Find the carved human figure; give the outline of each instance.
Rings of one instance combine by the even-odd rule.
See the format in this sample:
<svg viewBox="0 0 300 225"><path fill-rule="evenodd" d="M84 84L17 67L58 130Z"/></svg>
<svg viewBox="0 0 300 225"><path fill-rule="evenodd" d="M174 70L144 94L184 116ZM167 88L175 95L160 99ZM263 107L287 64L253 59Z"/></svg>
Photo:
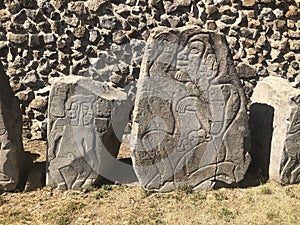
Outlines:
<svg viewBox="0 0 300 225"><path fill-rule="evenodd" d="M288 133L285 142L284 148L284 152L285 156L281 166L281 178L285 184L289 184L298 183L300 182L300 153L299 149L300 143L300 96L296 96L298 97L292 99L292 101L294 105L294 111L291 116L290 124L288 128Z"/></svg>
<svg viewBox="0 0 300 225"><path fill-rule="evenodd" d="M248 136L245 100L237 77L228 59L228 50L222 38L217 35L203 32L198 29L183 28L166 31L155 31L147 46L142 68L142 72L138 91L134 116L133 131L137 137L137 141L133 147L134 165L141 182L145 188L165 191L186 184L194 187L213 186L216 181L231 183L241 180L248 167L250 160L248 153L244 149L244 140ZM235 136L240 123L246 126L239 135L242 140L237 140ZM235 143L239 145L237 149L232 150Z"/></svg>
<svg viewBox="0 0 300 225"><path fill-rule="evenodd" d="M52 128L56 132L50 132L51 135L49 143L53 146L49 146L48 158L51 162L49 168L49 175L54 177L59 189L76 189L80 187L89 186L93 183L93 179L97 177L94 171L100 163L99 155L96 154L96 135L94 123L94 111L95 97L92 95L88 96L76 95L69 98L66 104L66 118L57 119L54 123ZM72 170L75 175L73 182L66 182L68 176L66 170ZM59 170L52 170L51 167L55 168L59 168Z"/></svg>

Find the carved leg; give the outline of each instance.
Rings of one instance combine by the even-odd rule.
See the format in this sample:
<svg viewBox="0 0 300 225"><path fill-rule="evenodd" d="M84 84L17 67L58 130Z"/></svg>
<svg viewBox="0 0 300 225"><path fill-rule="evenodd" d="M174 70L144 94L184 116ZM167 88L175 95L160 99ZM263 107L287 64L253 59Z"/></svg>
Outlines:
<svg viewBox="0 0 300 225"><path fill-rule="evenodd" d="M63 190L67 190L68 188L65 180L61 173L58 169L51 169L51 167L56 168L57 168L58 164L59 166L60 164L61 163L51 162L52 165L49 168L49 185L54 188L56 189Z"/></svg>
<svg viewBox="0 0 300 225"><path fill-rule="evenodd" d="M91 174L92 174L93 170L87 165L84 166L84 164L87 164L85 160L82 158L81 158L76 161L76 168L78 175L75 181L72 186L72 189L78 189L82 188L85 183L89 183L91 182L87 181ZM86 184L85 186L87 186Z"/></svg>
<svg viewBox="0 0 300 225"><path fill-rule="evenodd" d="M290 183L292 184L300 182L300 166L299 166L291 172L291 178Z"/></svg>

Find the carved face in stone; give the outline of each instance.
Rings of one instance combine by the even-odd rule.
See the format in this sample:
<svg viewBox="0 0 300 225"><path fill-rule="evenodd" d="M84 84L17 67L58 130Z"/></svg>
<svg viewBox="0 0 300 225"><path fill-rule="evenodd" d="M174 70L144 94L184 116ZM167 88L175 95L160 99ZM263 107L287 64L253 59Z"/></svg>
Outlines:
<svg viewBox="0 0 300 225"><path fill-rule="evenodd" d="M78 110L80 106L80 103L78 102L72 102L69 109L68 109L67 113L67 117L68 117L74 120L75 119L79 116L79 110Z"/></svg>
<svg viewBox="0 0 300 225"><path fill-rule="evenodd" d="M87 96L78 95L71 97L67 103L67 117L71 119L71 125L74 126L81 126L88 127L92 125L93 124L94 116L94 102L95 100L93 96Z"/></svg>
<svg viewBox="0 0 300 225"><path fill-rule="evenodd" d="M204 67L205 67L204 59L207 58L210 50L209 40L209 36L206 34L196 34L190 38L185 46L182 46L182 49L178 51L177 62L177 71L174 78L180 81L185 82L191 82L201 86L201 88L206 89L208 85L207 81L206 76L199 76L200 73L206 72Z"/></svg>

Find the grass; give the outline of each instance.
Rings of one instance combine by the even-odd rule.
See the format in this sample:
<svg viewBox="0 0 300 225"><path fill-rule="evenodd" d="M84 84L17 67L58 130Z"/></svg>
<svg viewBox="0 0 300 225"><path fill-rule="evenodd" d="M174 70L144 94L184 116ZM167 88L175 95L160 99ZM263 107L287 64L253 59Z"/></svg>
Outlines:
<svg viewBox="0 0 300 225"><path fill-rule="evenodd" d="M194 191L190 192L190 188L186 187L174 192L168 193L157 193L142 190L140 186L126 185L112 185L105 187L76 191L62 191L52 190L46 187L36 191L20 193L7 193L0 198L4 200L0 206L0 224L50 224L57 225L80 224L181 224L283 224L297 224L300 220L300 185L282 186L273 182L269 182L260 186L242 189L227 189L223 188L219 190L209 191Z"/></svg>
<svg viewBox="0 0 300 225"><path fill-rule="evenodd" d="M63 225L67 225L71 223L73 219L77 212L78 211L82 209L82 208L86 205L78 201L71 201L69 202L64 202L64 204L59 208L55 207L51 209L50 210L49 212L44 214L43 221L48 221L54 224Z"/></svg>
<svg viewBox="0 0 300 225"><path fill-rule="evenodd" d="M267 195L268 195L272 194L272 192L270 188L265 186L264 185L261 189L261 193Z"/></svg>
<svg viewBox="0 0 300 225"><path fill-rule="evenodd" d="M6 202L5 198L4 197L0 195L0 206Z"/></svg>
<svg viewBox="0 0 300 225"><path fill-rule="evenodd" d="M300 195L298 195L294 192L293 188L289 187L288 186L285 190L286 195L292 198L294 198L300 200Z"/></svg>
<svg viewBox="0 0 300 225"><path fill-rule="evenodd" d="M189 194L193 193L193 188L191 186L187 185L184 185L180 187L179 190L180 191L186 193L184 194Z"/></svg>
<svg viewBox="0 0 300 225"><path fill-rule="evenodd" d="M227 198L226 193L219 191L215 191L213 195L214 195L216 201L221 201L228 200L228 196Z"/></svg>
<svg viewBox="0 0 300 225"><path fill-rule="evenodd" d="M195 191L189 186L183 186L171 193L159 193L143 190L139 185L104 185L99 188L87 188L77 191L60 191L45 187L36 191L20 193L0 193L0 224L8 225L27 224L46 224L57 225L80 224L110 224L114 225L125 224L140 225L183 224L187 225L202 224L230 224L271 225L275 224L290 225L298 224L300 220L300 184L286 186L282 186L274 182L269 182L256 187L212 190L214 191ZM34 142L29 142L26 148L31 149L36 153L46 152L41 150L39 141L34 148ZM38 159L44 161L45 155Z"/></svg>
<svg viewBox="0 0 300 225"><path fill-rule="evenodd" d="M233 214L233 212L226 208L222 208L220 214L223 216L228 216Z"/></svg>
<svg viewBox="0 0 300 225"><path fill-rule="evenodd" d="M102 185L101 188L106 191L111 191L112 190L112 186L110 185L104 184L106 185Z"/></svg>

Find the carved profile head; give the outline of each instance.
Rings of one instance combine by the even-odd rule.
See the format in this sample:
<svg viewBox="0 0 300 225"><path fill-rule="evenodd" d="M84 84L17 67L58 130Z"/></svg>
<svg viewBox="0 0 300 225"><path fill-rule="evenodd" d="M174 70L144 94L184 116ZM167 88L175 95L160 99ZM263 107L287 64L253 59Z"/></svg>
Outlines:
<svg viewBox="0 0 300 225"><path fill-rule="evenodd" d="M71 125L74 126L81 126L88 127L92 125L93 124L94 114L94 107L95 97L92 95L87 96L81 95L77 95L70 97L66 104L67 113L67 117L71 119Z"/></svg>
<svg viewBox="0 0 300 225"><path fill-rule="evenodd" d="M214 78L218 71L218 65L216 61L216 57L210 42L210 38L209 34L205 33L192 33L184 34L183 32L181 40L183 40L177 55L176 72L174 78L179 81L184 82L192 82L198 85L202 90L206 90L208 87L209 80Z"/></svg>

